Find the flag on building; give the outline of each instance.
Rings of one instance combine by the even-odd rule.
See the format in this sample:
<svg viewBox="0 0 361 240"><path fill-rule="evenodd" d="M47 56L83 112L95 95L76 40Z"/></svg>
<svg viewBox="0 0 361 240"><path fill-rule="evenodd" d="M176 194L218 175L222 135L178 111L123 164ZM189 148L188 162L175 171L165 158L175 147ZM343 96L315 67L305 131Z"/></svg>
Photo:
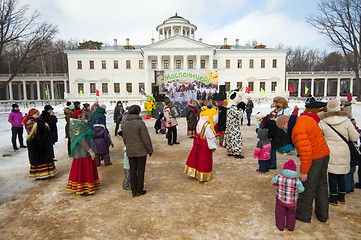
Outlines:
<svg viewBox="0 0 361 240"><path fill-rule="evenodd" d="M305 87L305 94L307 94L309 90L309 88Z"/></svg>
<svg viewBox="0 0 361 240"><path fill-rule="evenodd" d="M141 93L140 91L141 95L146 96L147 95L143 89L141 89Z"/></svg>
<svg viewBox="0 0 361 240"><path fill-rule="evenodd" d="M84 97L84 95L82 90L80 90L80 97Z"/></svg>
<svg viewBox="0 0 361 240"><path fill-rule="evenodd" d="M260 94L262 97L265 93L264 89L262 87L261 89Z"/></svg>
<svg viewBox="0 0 361 240"><path fill-rule="evenodd" d="M100 96L100 94L99 90L96 90L96 96Z"/></svg>
<svg viewBox="0 0 361 240"><path fill-rule="evenodd" d="M289 87L289 92L292 93L294 92L294 87L290 86Z"/></svg>
<svg viewBox="0 0 361 240"><path fill-rule="evenodd" d="M248 87L246 87L245 92L246 93L250 94L250 88Z"/></svg>

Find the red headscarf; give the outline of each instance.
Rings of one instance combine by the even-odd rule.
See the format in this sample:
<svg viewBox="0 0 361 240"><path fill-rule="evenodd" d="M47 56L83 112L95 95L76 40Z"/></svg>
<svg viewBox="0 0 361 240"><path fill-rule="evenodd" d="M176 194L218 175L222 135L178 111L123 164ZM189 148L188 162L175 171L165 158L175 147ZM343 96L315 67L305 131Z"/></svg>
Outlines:
<svg viewBox="0 0 361 240"><path fill-rule="evenodd" d="M34 115L35 114L39 112L37 109L33 108L29 110L29 111L24 117L22 121L22 124L25 124L28 120L28 119Z"/></svg>
<svg viewBox="0 0 361 240"><path fill-rule="evenodd" d="M77 118L77 116L82 114L84 112L81 110L76 110L73 115L73 118Z"/></svg>

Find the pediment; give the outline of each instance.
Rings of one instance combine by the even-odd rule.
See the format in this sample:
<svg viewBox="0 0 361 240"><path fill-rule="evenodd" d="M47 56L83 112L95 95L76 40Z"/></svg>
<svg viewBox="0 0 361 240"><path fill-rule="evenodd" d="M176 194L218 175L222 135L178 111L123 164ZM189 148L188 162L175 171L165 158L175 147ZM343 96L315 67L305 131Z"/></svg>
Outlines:
<svg viewBox="0 0 361 240"><path fill-rule="evenodd" d="M76 83L84 83L87 81L81 78L78 78L73 81Z"/></svg>
<svg viewBox="0 0 361 240"><path fill-rule="evenodd" d="M268 80L273 81L279 81L281 79L277 77L273 77Z"/></svg>
<svg viewBox="0 0 361 240"><path fill-rule="evenodd" d="M143 47L142 50L150 50L171 49L194 49L201 50L199 49L208 50L213 50L216 48L212 46L199 41L181 36L173 36L175 37L168 38Z"/></svg>

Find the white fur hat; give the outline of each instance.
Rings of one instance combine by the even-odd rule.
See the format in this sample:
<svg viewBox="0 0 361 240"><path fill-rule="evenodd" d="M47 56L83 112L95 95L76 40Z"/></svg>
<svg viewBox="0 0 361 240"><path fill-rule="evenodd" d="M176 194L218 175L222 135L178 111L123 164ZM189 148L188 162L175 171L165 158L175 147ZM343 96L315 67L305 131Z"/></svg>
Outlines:
<svg viewBox="0 0 361 240"><path fill-rule="evenodd" d="M256 119L259 121L268 115L265 113L260 112L256 114Z"/></svg>
<svg viewBox="0 0 361 240"><path fill-rule="evenodd" d="M327 111L330 112L338 111L342 110L340 108L340 104L338 100L334 99L332 100L330 100L327 105Z"/></svg>

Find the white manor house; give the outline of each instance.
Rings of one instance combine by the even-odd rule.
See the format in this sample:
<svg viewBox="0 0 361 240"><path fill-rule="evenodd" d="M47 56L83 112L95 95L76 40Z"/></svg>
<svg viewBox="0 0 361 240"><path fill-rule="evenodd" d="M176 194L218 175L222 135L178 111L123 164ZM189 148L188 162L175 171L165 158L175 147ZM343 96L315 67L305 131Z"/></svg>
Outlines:
<svg viewBox="0 0 361 240"><path fill-rule="evenodd" d="M160 74L166 80L176 80L178 85L184 84L186 81L201 82L216 86L219 92L218 86L224 85L227 92L238 87L247 87L250 92L248 96L252 98L271 98L277 95L288 97L301 97L311 94L318 97L334 96L338 97L354 91L354 74L350 72L292 72L286 73L286 58L287 50L268 48L264 45L259 45L255 47L241 46L237 38L232 45L225 37L223 45L213 45L203 42L201 38L195 39L196 26L184 18L176 14L166 20L156 28L159 35L158 41L151 40L150 45L132 45L128 38L125 45L118 45L116 38L113 46L66 51L68 58L68 74L32 74L18 75L9 85L0 92L1 100L21 100L25 101L40 100L54 100L59 99L93 101L96 97L100 100L145 100L141 93L142 88L149 95L153 94L153 85L159 85L161 90L167 85L165 81L161 86L159 79ZM166 90L170 92L177 90L171 83ZM187 91L197 92L199 84L196 84L195 88L188 88ZM0 76L0 83L6 81L8 76ZM294 92L288 92L291 86ZM205 90L209 94L208 85Z"/></svg>

